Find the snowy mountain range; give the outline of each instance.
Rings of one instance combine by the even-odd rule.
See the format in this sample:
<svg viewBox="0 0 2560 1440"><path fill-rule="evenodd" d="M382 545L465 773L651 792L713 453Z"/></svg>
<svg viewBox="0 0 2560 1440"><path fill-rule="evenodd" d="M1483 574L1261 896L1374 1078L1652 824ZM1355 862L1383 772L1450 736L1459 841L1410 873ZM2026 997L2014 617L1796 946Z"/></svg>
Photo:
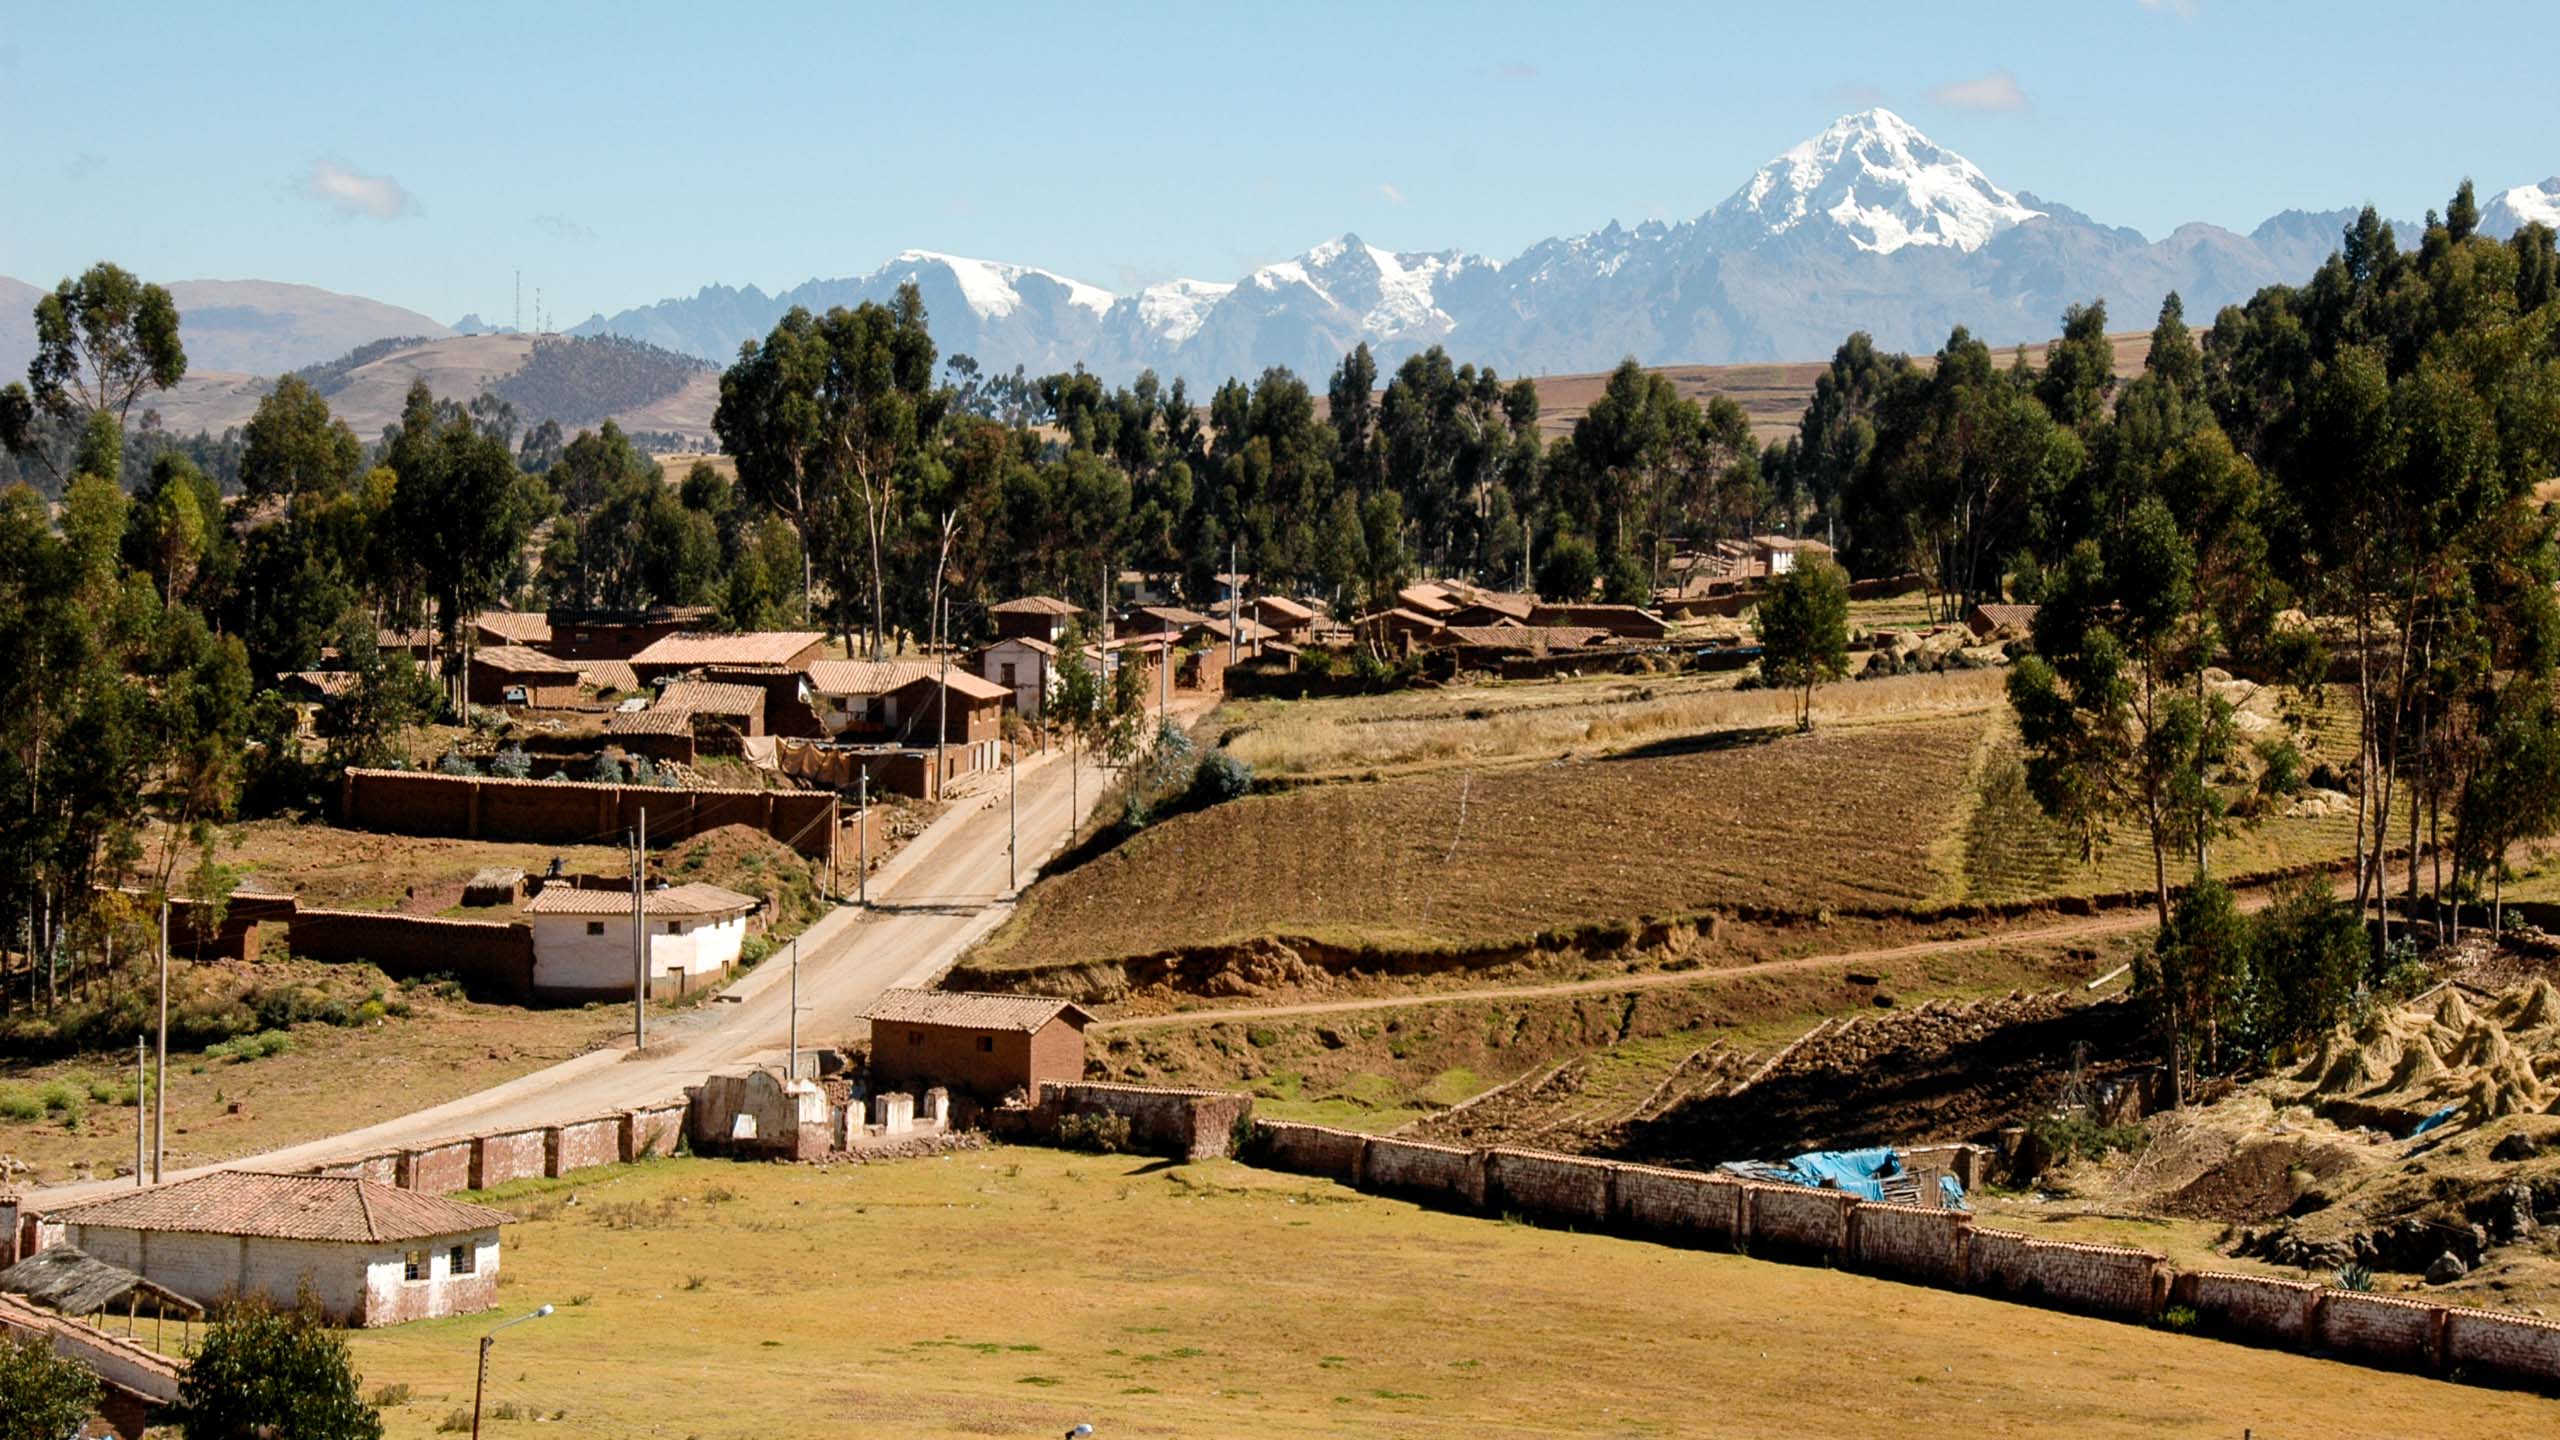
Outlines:
<svg viewBox="0 0 2560 1440"><path fill-rule="evenodd" d="M1856 328L1894 349L1931 351L1960 323L1997 345L2050 337L2067 305L2103 297L2116 329L2146 328L2171 289L2198 320L2270 283L2302 281L2332 249L2354 210L2279 213L2245 235L2199 222L2156 241L2030 194L2010 191L1888 109L1851 114L1772 160L1696 220L1603 229L1539 242L1508 261L1459 251L1391 252L1348 234L1228 283L1183 278L1122 296L1046 270L915 250L862 277L811 282L778 295L714 285L693 296L588 320L572 333L619 333L723 363L788 310L888 298L908 280L920 286L942 352L972 354L985 369L1045 372L1079 363L1115 381L1149 368L1200 387L1283 364L1319 381L1351 347L1366 340L1384 369L1433 344L1511 375L1601 370L1630 355L1651 364L1820 359ZM2483 203L2483 229L2502 236L2535 219L2560 229L2560 178L2499 192Z"/></svg>

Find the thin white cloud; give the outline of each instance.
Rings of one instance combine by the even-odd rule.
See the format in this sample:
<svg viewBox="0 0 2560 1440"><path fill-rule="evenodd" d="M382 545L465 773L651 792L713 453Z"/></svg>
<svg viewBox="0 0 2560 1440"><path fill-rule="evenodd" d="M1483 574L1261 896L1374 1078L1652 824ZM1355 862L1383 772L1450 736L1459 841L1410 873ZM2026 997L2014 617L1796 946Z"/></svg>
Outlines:
<svg viewBox="0 0 2560 1440"><path fill-rule="evenodd" d="M1377 194L1390 203L1400 205L1405 202L1406 197L1399 187L1391 183L1382 183L1375 187Z"/></svg>
<svg viewBox="0 0 2560 1440"><path fill-rule="evenodd" d="M418 212L414 197L393 177L366 173L338 160L325 158L315 161L298 182L298 189L306 197L330 206L344 216L391 220Z"/></svg>
<svg viewBox="0 0 2560 1440"><path fill-rule="evenodd" d="M551 239L565 242L582 243L593 240L596 233L589 227L568 217L544 214L533 217L531 224Z"/></svg>
<svg viewBox="0 0 2560 1440"><path fill-rule="evenodd" d="M2011 73L2004 68L1973 78L1941 86L1930 92L1931 99L1941 105L1959 109L2011 113L2024 112L2030 108L2030 101Z"/></svg>

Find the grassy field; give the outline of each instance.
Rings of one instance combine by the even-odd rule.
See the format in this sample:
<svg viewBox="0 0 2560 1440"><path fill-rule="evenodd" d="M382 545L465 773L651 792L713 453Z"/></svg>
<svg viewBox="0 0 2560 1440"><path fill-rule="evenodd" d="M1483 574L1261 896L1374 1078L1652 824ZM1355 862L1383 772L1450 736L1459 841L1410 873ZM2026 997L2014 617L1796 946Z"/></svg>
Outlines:
<svg viewBox="0 0 2560 1440"><path fill-rule="evenodd" d="M1756 1436L1782 1432L2015 1436L2460 1435L2523 1433L2548 1421L2549 1403L1801 1267L1450 1215L1248 1168L1007 1149L838 1170L675 1160L514 1193L501 1291L506 1315L556 1303L556 1316L511 1330L493 1352L489 1432L713 1440L781 1434L1056 1435L1083 1421L1101 1436ZM495 1314L352 1335L367 1388L409 1387L385 1420L394 1440L426 1440L470 1405L474 1348Z"/></svg>

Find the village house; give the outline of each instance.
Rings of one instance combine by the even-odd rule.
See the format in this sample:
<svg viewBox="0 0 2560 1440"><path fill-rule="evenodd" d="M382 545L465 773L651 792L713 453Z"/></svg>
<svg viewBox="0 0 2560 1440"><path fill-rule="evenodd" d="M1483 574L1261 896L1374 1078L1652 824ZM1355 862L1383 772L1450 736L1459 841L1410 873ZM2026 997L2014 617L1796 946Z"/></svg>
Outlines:
<svg viewBox="0 0 2560 1440"><path fill-rule="evenodd" d="M256 1296L289 1307L305 1294L336 1324L375 1326L478 1312L497 1304L501 1226L513 1218L497 1210L357 1178L225 1171L73 1205L50 1213L67 1245L204 1307L234 1296Z"/></svg>
<svg viewBox="0 0 2560 1440"><path fill-rule="evenodd" d="M1468 596L1444 617L1447 624L1454 626L1483 627L1510 624L1527 624L1540 603L1535 596L1491 591L1478 591Z"/></svg>
<svg viewBox="0 0 2560 1440"><path fill-rule="evenodd" d="M474 645L484 647L519 646L547 650L553 635L547 615L541 613L494 610L481 612L474 620Z"/></svg>
<svg viewBox="0 0 2560 1440"><path fill-rule="evenodd" d="M830 738L890 742L905 722L891 698L903 688L938 671L938 665L917 661L820 660L807 667L808 688L821 724Z"/></svg>
<svg viewBox="0 0 2560 1440"><path fill-rule="evenodd" d="M1401 655L1429 645L1445 625L1441 619L1399 606L1356 618L1353 622L1354 635L1359 642L1372 645L1388 655Z"/></svg>
<svg viewBox="0 0 2560 1440"><path fill-rule="evenodd" d="M993 1105L1015 1092L1033 1096L1039 1083L1063 1084L1081 1080L1084 1068L1084 1030L1094 1019L1084 1009L1064 999L1023 995L893 989L884 992L867 1014L871 1029L870 1079L873 1092L941 1088Z"/></svg>
<svg viewBox="0 0 2560 1440"><path fill-rule="evenodd" d="M1445 621L1457 610L1462 602L1449 588L1435 582L1421 581L1403 587L1398 593L1396 607Z"/></svg>
<svg viewBox="0 0 2560 1440"><path fill-rule="evenodd" d="M1425 644L1430 650L1452 652L1461 665L1498 662L1503 660L1581 650L1605 643L1610 637L1606 630L1580 626L1530 626L1507 624L1492 626L1449 625L1434 633Z"/></svg>
<svg viewBox="0 0 2560 1440"><path fill-rule="evenodd" d="M992 617L999 639L1030 638L1054 645L1062 641L1075 616L1083 613L1081 608L1065 600L1049 596L1031 596L1003 601L989 607L988 613Z"/></svg>
<svg viewBox="0 0 2560 1440"><path fill-rule="evenodd" d="M1671 626L1662 616L1633 605L1592 603L1580 604L1560 604L1540 603L1533 608L1524 622L1531 626L1596 628L1622 639L1659 640L1669 636Z"/></svg>
<svg viewBox="0 0 2560 1440"><path fill-rule="evenodd" d="M544 709L569 708L579 703L581 679L577 665L526 647L509 645L473 651L470 660L468 695L474 705Z"/></svg>
<svg viewBox="0 0 2560 1440"><path fill-rule="evenodd" d="M1254 598L1246 607L1252 618L1265 627L1276 641L1294 647L1302 647L1311 641L1317 616L1313 607L1287 598L1267 595Z"/></svg>
<svg viewBox="0 0 2560 1440"><path fill-rule="evenodd" d="M804 739L824 739L828 733L820 723L812 701L811 688L806 670L773 666L714 666L705 666L695 677L704 681L755 688L763 692L762 734Z"/></svg>
<svg viewBox="0 0 2560 1440"><path fill-rule="evenodd" d="M1169 603L1173 597L1173 588L1170 577L1133 569L1120 571L1115 579L1116 603L1120 607Z"/></svg>
<svg viewBox="0 0 2560 1440"><path fill-rule="evenodd" d="M1967 613L1965 623L1972 634L1983 641L2001 636L2025 637L2031 635L2039 605L1992 603L1973 605Z"/></svg>
<svg viewBox="0 0 2560 1440"><path fill-rule="evenodd" d="M698 755L693 715L683 710L653 709L618 711L607 716L602 727L604 737L631 755L641 756L656 762L693 763Z"/></svg>
<svg viewBox="0 0 2560 1440"><path fill-rule="evenodd" d="M1146 605L1133 608L1121 623L1120 632L1126 635L1183 635L1207 623L1209 617L1197 611L1175 605Z"/></svg>
<svg viewBox="0 0 2560 1440"><path fill-rule="evenodd" d="M641 682L653 684L663 678L709 667L773 667L800 672L823 656L825 636L817 632L768 631L731 634L682 633L662 637L628 659Z"/></svg>
<svg viewBox="0 0 2560 1440"><path fill-rule="evenodd" d="M1801 558L1829 558L1833 548L1820 540L1776 535L1758 535L1750 538L1754 558L1764 574L1773 577L1790 572Z"/></svg>
<svg viewBox="0 0 2560 1440"><path fill-rule="evenodd" d="M706 606L666 607L637 611L554 610L547 613L550 639L541 647L565 659L627 661L658 640L701 627L716 613Z"/></svg>
<svg viewBox="0 0 2560 1440"><path fill-rule="evenodd" d="M378 652L386 658L393 654L402 654L419 664L431 663L438 651L441 638L431 625L407 628L382 628L377 631L376 642Z"/></svg>
<svg viewBox="0 0 2560 1440"><path fill-rule="evenodd" d="M652 709L691 716L696 737L704 733L706 724L725 728L744 738L763 735L766 691L758 686L694 679L673 681L662 688Z"/></svg>
<svg viewBox="0 0 2560 1440"><path fill-rule="evenodd" d="M598 1000L630 998L633 987L633 896L630 888L596 888L552 882L525 904L522 914L533 934L532 991L547 999ZM646 891L645 929L652 994L671 981L678 992L727 973L740 959L750 917L764 902L712 884L697 882Z"/></svg>
<svg viewBox="0 0 2560 1440"><path fill-rule="evenodd" d="M1059 647L1049 641L1031 636L1008 636L981 648L977 654L980 676L1009 690L1013 710L1026 718L1037 720L1057 686L1056 659Z"/></svg>

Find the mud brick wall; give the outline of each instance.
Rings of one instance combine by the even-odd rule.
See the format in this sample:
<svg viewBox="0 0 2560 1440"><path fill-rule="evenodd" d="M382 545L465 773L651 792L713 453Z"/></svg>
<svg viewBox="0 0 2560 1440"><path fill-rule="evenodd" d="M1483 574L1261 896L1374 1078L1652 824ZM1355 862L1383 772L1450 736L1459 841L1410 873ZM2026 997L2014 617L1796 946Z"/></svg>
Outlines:
<svg viewBox="0 0 2560 1440"><path fill-rule="evenodd" d="M457 920L376 912L306 909L295 914L288 925L288 946L298 957L336 963L370 962L395 980L450 974L477 998L519 1001L530 997L533 956L532 930L522 923Z"/></svg>
<svg viewBox="0 0 2560 1440"><path fill-rule="evenodd" d="M1482 1206L1487 1195L1483 1155L1470 1149L1372 1136L1362 1154L1362 1187L1388 1193L1438 1198L1472 1207Z"/></svg>
<svg viewBox="0 0 2560 1440"><path fill-rule="evenodd" d="M1292 1173L1319 1176L1355 1186L1361 1182L1363 1152L1370 1138L1360 1133L1301 1123L1256 1120L1254 1130L1259 1156L1271 1167Z"/></svg>
<svg viewBox="0 0 2560 1440"><path fill-rule="evenodd" d="M1891 1204L1865 1203L1853 1208L1849 1255L1856 1269L1872 1274L1950 1288L1964 1284L1973 1220L1964 1212Z"/></svg>
<svg viewBox="0 0 2560 1440"><path fill-rule="evenodd" d="M1971 1233L1968 1243L1966 1281L1968 1288L1998 1294L2018 1294L2023 1292L2028 1271L2028 1248L2031 1238L2020 1232L1977 1226Z"/></svg>
<svg viewBox="0 0 2560 1440"><path fill-rule="evenodd" d="M535 1129L477 1137L475 1141L471 1172L471 1189L485 1189L519 1179L543 1177L545 1173L547 1156L546 1130Z"/></svg>
<svg viewBox="0 0 2560 1440"><path fill-rule="evenodd" d="M2560 1387L2560 1324L2526 1317L2459 1307L2447 1307L2442 1332L2444 1368L2470 1379L2492 1379L2547 1388Z"/></svg>
<svg viewBox="0 0 2560 1440"><path fill-rule="evenodd" d="M1595 1225L1605 1224L1610 1216L1611 1165L1575 1157L1497 1147L1485 1153L1484 1204L1491 1209Z"/></svg>
<svg viewBox="0 0 2560 1440"><path fill-rule="evenodd" d="M2182 1274L2173 1288L2173 1299L2194 1309L2209 1332L2251 1342L2299 1349L2312 1342L2315 1310L2323 1288L2314 1284L2232 1272L2208 1271Z"/></svg>
<svg viewBox="0 0 2560 1440"><path fill-rule="evenodd" d="M345 772L340 795L341 824L405 834L576 843L630 829L645 808L652 838L669 844L722 825L742 824L765 831L813 859L830 860L839 798L832 791L677 790L568 781L530 781L352 768Z"/></svg>
<svg viewBox="0 0 2560 1440"><path fill-rule="evenodd" d="M1238 1123L1250 1115L1251 1096L1241 1093L1077 1082L1063 1085L1043 1083L1039 1088L1042 1106L1055 1107L1060 1115L1103 1112L1122 1116L1130 1121L1132 1149L1184 1159L1218 1158L1228 1155Z"/></svg>
<svg viewBox="0 0 2560 1440"><path fill-rule="evenodd" d="M627 1163L648 1156L669 1156L674 1154L682 1138L686 1109L683 1105L655 1107L629 1112L623 1117L620 1132L619 1158Z"/></svg>
<svg viewBox="0 0 2560 1440"><path fill-rule="evenodd" d="M1748 1242L1756 1249L1763 1247L1829 1259L1847 1254L1851 1211L1857 1202L1854 1197L1839 1191L1792 1186L1755 1184L1744 1187Z"/></svg>
<svg viewBox="0 0 2560 1440"><path fill-rule="evenodd" d="M1696 1241L1730 1245L1741 1232L1743 1184L1699 1172L1638 1165L1621 1165L1616 1168L1612 1217L1621 1227Z"/></svg>
<svg viewBox="0 0 2560 1440"><path fill-rule="evenodd" d="M620 1159L622 1120L618 1115L551 1127L545 1132L546 1174L555 1178L578 1171L615 1163Z"/></svg>
<svg viewBox="0 0 2560 1440"><path fill-rule="evenodd" d="M359 1162L356 1172L359 1178L386 1186L397 1187L400 1182L402 1152L390 1152L367 1157Z"/></svg>
<svg viewBox="0 0 2560 1440"><path fill-rule="evenodd" d="M2025 1294L2074 1311L2142 1323L2152 1319L2166 1295L2169 1272L2165 1258L2153 1253L2124 1247L2029 1240L2025 1248L2024 1272Z"/></svg>
<svg viewBox="0 0 2560 1440"><path fill-rule="evenodd" d="M2334 1289L2324 1293L2317 1310L2315 1327L2318 1346L2370 1363L2432 1371L2438 1366L2440 1336L2447 1320L2444 1308L2388 1296Z"/></svg>
<svg viewBox="0 0 2560 1440"><path fill-rule="evenodd" d="M470 1188L474 1142L464 1140L409 1151L404 1155L400 1183L403 1188L434 1194L444 1194Z"/></svg>

